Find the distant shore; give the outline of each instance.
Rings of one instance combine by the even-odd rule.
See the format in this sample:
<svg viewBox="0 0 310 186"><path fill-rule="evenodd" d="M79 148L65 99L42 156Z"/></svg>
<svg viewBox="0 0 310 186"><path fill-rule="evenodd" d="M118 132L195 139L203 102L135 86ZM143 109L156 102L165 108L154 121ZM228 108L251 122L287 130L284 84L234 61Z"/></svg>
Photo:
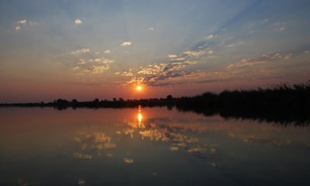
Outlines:
<svg viewBox="0 0 310 186"><path fill-rule="evenodd" d="M262 119L267 121L288 122L310 122L310 80L306 83L296 84L291 85L283 84L264 89L260 88L248 90L225 90L218 94L207 92L201 95L190 97L185 97L175 98L171 95L169 95L165 98L158 98L134 100L125 100L121 98L110 100L100 100L96 98L92 101L86 101L80 102L75 99L70 101L63 99L58 99L48 103L41 102L39 103L4 103L0 104L0 107L52 107L59 110L70 108L76 109L77 108L132 108L140 106L143 107L161 107L165 106L169 109L175 107L180 111L192 111L206 115L210 115L219 114L226 118L245 118Z"/></svg>

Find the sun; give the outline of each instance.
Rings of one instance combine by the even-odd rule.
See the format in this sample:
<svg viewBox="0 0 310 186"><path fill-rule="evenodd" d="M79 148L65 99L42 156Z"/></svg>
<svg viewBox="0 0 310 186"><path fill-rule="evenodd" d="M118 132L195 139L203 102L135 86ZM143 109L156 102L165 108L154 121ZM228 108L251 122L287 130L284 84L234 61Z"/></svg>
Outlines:
<svg viewBox="0 0 310 186"><path fill-rule="evenodd" d="M136 88L137 91L141 91L142 90L142 86L138 85Z"/></svg>

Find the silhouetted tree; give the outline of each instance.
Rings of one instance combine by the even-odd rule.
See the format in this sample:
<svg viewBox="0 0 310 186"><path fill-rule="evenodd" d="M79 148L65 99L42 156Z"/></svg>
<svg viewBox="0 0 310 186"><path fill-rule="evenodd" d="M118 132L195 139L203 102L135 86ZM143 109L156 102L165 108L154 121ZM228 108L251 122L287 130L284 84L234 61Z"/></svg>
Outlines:
<svg viewBox="0 0 310 186"><path fill-rule="evenodd" d="M172 95L167 95L166 99L169 100L171 100L173 98Z"/></svg>
<svg viewBox="0 0 310 186"><path fill-rule="evenodd" d="M75 99L74 98L71 102L71 104L75 105L76 104L79 102Z"/></svg>
<svg viewBox="0 0 310 186"><path fill-rule="evenodd" d="M98 103L99 101L99 99L97 98L93 100L93 102Z"/></svg>

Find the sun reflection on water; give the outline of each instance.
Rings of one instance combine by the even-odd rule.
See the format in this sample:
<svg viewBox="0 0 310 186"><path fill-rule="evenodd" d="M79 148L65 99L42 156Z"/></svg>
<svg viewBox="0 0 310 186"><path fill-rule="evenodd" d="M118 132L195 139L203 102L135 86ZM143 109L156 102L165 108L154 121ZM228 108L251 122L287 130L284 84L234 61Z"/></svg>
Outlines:
<svg viewBox="0 0 310 186"><path fill-rule="evenodd" d="M141 106L139 106L138 111L138 115L137 116L138 120L138 124L141 125L142 123L142 119L143 117L141 111Z"/></svg>
<svg viewBox="0 0 310 186"><path fill-rule="evenodd" d="M137 120L133 122L129 121L127 124L128 128L125 129L124 134L129 135L131 139L135 139L155 141L160 142L168 142L172 145L166 150L175 151L183 151L188 153L197 155L200 157L204 157L214 155L216 151L214 145L206 144L202 143L197 137L188 136L188 132L191 133L199 133L205 130L204 126L196 125L188 124L190 125L185 125L182 123L176 121L171 123L171 121L163 121L161 122L155 118L147 119L146 120L143 116L142 108L143 107L139 106L135 116ZM210 147L212 149L206 149Z"/></svg>
<svg viewBox="0 0 310 186"><path fill-rule="evenodd" d="M216 152L215 145L206 140L205 137L201 138L196 135L199 133L206 130L205 125L201 125L193 123L185 123L178 120L171 120L170 118L152 117L152 113L147 109L144 110L140 105L134 112L127 116L119 123L113 126L113 132L107 128L109 130L93 130L86 132L80 134L74 138L74 140L79 148L73 153L73 157L82 161L90 161L99 157L105 157L111 159L117 159L127 164L134 164L134 159L132 154L128 154L124 157L122 146L126 143L128 148L129 146L138 144L137 141L153 141L157 143L163 143L167 146L166 150L170 151L176 155L179 153L181 154L188 153L203 159L214 159ZM129 140L122 141L123 137L129 137ZM107 156L101 156L105 154ZM144 114L148 116L147 118ZM216 163L212 161L211 163Z"/></svg>

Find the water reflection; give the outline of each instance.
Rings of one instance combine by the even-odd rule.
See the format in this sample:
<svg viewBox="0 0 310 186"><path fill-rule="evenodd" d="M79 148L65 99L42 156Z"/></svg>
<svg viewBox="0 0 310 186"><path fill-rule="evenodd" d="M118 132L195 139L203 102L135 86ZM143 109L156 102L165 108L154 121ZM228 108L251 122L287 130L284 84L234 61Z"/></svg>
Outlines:
<svg viewBox="0 0 310 186"><path fill-rule="evenodd" d="M233 185L272 185L276 183L309 183L310 147L309 128L291 127L285 128L264 123L256 123L252 121L225 120L219 116L207 117L193 113L181 113L173 109L169 111L164 108L146 108L140 107L135 109L69 110L61 112L50 109L36 109L2 110L2 114L8 117L0 118L0 145L1 149L0 164L0 185L19 185L26 184L31 185L47 183L51 185L99 185L108 184L137 185L145 184L166 185L188 183L188 184Z"/></svg>
<svg viewBox="0 0 310 186"><path fill-rule="evenodd" d="M79 147L78 152L73 152L73 157L79 159L90 160L93 158L94 150L98 151L97 152L97 155L102 156L101 152L102 150L106 150L106 156L108 157L112 157L113 155L107 151L107 149L111 149L116 147L116 145L115 144L111 142L111 137L106 135L104 132L95 132L92 134L82 134L77 137L73 138ZM86 154L89 153L91 154Z"/></svg>
<svg viewBox="0 0 310 186"><path fill-rule="evenodd" d="M143 108L140 105L132 114L134 116L129 116L115 127L115 132L108 134L104 131L94 131L90 133L81 132L80 135L74 138L79 147L79 151L73 153L72 157L76 159L87 160L92 160L94 156L110 158L116 158L115 154L125 150L123 149L118 149L117 141L112 138L129 140L127 137L135 143L142 142L146 140L151 142L162 143L166 145L166 151L184 153L192 155L204 161L203 163L214 168L219 168L223 163L217 149L219 145L217 141L210 140L206 134L210 132L223 134L222 132L226 133L226 136L231 139L236 140L240 139L243 143L252 144L272 145L277 146L288 146L293 145L292 139L277 139L270 134L280 129L263 125L258 128L254 128L246 123L243 125L223 122L220 126L215 126L203 120L199 123L196 119L192 122L185 119L179 120L175 118L148 118L144 116ZM131 154L126 156L119 157L119 160L127 164L133 164L135 161ZM306 147L310 147L308 141Z"/></svg>
<svg viewBox="0 0 310 186"><path fill-rule="evenodd" d="M138 109L138 115L137 115L139 127L142 123L142 119L141 106L139 106Z"/></svg>
<svg viewBox="0 0 310 186"><path fill-rule="evenodd" d="M137 122L128 122L127 124L129 128L125 129L124 134L126 135L130 135L130 138L133 139L135 134L140 140L147 140L161 142L169 142L170 146L167 150L174 151L178 151L182 150L183 151L197 156L204 159L215 159L210 157L214 157L216 152L216 145L212 144L201 143L197 137L192 137L187 135L188 132L196 132L201 133L206 129L198 125L189 125L185 126L184 124L180 123L161 123L161 121L151 120L153 119L142 121L143 115L141 106L139 106L137 112ZM216 162L211 162L210 165L214 166ZM117 133L120 134L120 132Z"/></svg>

